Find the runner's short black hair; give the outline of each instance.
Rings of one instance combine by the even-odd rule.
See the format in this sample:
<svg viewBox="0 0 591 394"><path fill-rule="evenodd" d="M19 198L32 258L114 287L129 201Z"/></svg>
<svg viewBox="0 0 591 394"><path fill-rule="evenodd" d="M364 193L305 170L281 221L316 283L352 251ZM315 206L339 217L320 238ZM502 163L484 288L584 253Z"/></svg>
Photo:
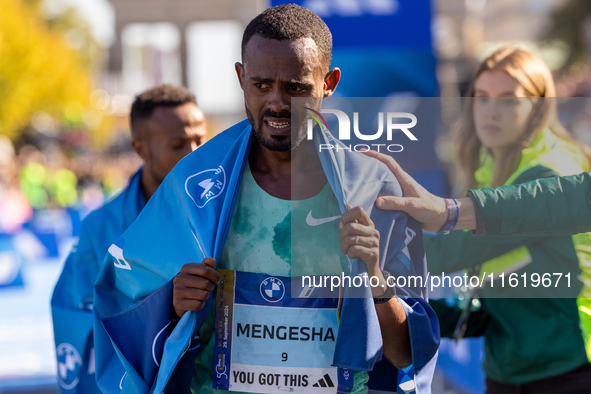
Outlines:
<svg viewBox="0 0 591 394"><path fill-rule="evenodd" d="M183 87L170 85L160 85L141 93L136 97L131 107L130 118L130 122L132 138L138 138L136 127L141 120L147 120L152 114L157 107L175 107L189 103L197 104L195 95Z"/></svg>
<svg viewBox="0 0 591 394"><path fill-rule="evenodd" d="M327 69L330 65L332 57L332 35L328 27L320 17L313 12L305 8L295 4L286 4L273 7L267 9L257 16L249 23L244 32L241 47L243 60L246 45L254 34L259 34L264 38L277 40L281 41L286 40L295 40L301 38L312 38L315 42L318 48L323 64Z"/></svg>

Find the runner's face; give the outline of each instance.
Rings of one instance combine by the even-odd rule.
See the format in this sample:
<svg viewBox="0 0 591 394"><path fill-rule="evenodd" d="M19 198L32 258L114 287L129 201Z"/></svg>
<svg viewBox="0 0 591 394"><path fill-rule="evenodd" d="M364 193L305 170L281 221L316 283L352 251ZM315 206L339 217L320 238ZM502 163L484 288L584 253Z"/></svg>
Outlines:
<svg viewBox="0 0 591 394"><path fill-rule="evenodd" d="M196 149L205 142L206 132L205 119L201 110L194 103L188 103L177 107L159 107L155 109L151 116L143 125L148 155L144 159L146 163L146 169L150 171L153 178L159 184L181 159Z"/></svg>
<svg viewBox="0 0 591 394"><path fill-rule="evenodd" d="M525 89L519 82L504 71L493 70L484 72L475 80L475 95L473 107L474 122L477 136L483 146L491 150L495 157L499 157L506 149L516 142L524 130L530 115L533 103L526 93Z"/></svg>
<svg viewBox="0 0 591 394"><path fill-rule="evenodd" d="M306 136L303 128L294 127L294 133L292 137L291 118L291 98L296 97L326 97L331 94L337 82L326 82L326 66L323 66L316 43L310 38L281 41L263 38L259 35L254 35L246 45L244 53L244 64L236 63L236 70L244 95L247 116L254 130L257 141L265 148L275 151L287 151L296 148Z"/></svg>

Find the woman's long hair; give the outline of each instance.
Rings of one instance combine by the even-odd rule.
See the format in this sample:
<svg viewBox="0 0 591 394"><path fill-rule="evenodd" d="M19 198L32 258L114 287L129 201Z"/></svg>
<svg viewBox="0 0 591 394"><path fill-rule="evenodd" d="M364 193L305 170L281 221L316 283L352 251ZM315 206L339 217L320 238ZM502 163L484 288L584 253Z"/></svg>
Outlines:
<svg viewBox="0 0 591 394"><path fill-rule="evenodd" d="M468 97L475 97L474 84L478 77L486 71L503 71L516 80L522 85L528 96L545 98L550 97L555 97L555 86L550 70L542 60L527 48L510 46L498 49L482 61L469 88ZM552 99L546 100L533 100L530 116L522 133L514 144L507 148L502 157L495 157L495 168L490 187L502 186L516 170L520 162L522 150L530 145L542 130L549 128L555 136L568 141L575 142L570 134L561 124L557 116L556 100ZM463 190L478 187L474 175L480 164L481 143L478 138L475 129L473 113L473 99L469 99L465 107L465 111L457 142L457 161L462 172ZM588 148L578 144L581 151L591 161L591 154Z"/></svg>

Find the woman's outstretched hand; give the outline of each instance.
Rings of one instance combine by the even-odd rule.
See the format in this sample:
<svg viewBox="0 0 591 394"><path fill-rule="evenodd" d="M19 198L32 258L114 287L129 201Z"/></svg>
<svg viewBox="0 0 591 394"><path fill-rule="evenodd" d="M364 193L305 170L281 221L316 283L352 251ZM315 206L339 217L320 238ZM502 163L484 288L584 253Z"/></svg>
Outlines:
<svg viewBox="0 0 591 394"><path fill-rule="evenodd" d="M405 197L387 196L379 197L376 202L376 206L381 209L388 210L397 210L405 212L419 222L424 230L438 232L447 220L447 209L445 200L430 193L403 170L393 158L384 154L369 150L362 152L366 155L377 159L388 166L399 182ZM460 210L460 215L456 229L476 229L476 223L474 207L470 197L457 200Z"/></svg>

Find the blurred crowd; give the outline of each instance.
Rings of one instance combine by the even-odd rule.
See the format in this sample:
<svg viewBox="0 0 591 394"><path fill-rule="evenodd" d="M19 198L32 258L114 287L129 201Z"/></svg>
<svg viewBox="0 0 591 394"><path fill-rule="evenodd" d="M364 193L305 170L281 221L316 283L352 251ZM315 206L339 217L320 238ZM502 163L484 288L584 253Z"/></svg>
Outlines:
<svg viewBox="0 0 591 394"><path fill-rule="evenodd" d="M0 232L11 234L19 230L31 217L34 210L51 209L74 208L84 214L99 207L107 200L125 187L129 178L138 167L141 162L132 150L108 154L101 152L87 152L67 157L62 149L39 150L36 146L27 143L17 150L8 138L0 136Z"/></svg>

